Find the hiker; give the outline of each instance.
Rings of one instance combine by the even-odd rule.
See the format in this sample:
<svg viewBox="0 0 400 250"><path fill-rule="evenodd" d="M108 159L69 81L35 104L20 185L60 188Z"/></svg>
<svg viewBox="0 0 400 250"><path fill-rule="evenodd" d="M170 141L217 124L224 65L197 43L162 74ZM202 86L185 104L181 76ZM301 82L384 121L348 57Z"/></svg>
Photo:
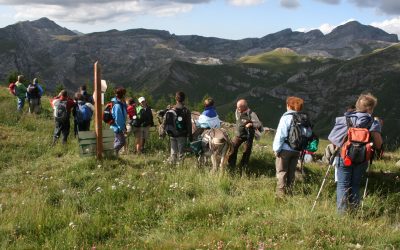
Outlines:
<svg viewBox="0 0 400 250"><path fill-rule="evenodd" d="M54 111L55 128L53 138L53 145L56 144L61 134L63 135L62 141L63 145L67 143L67 139L70 131L70 117L71 111L75 104L73 100L69 98L66 90L62 90L57 96L50 100L51 106L53 107Z"/></svg>
<svg viewBox="0 0 400 250"><path fill-rule="evenodd" d="M162 126L165 133L167 133L170 138L170 150L171 148L170 158L168 159L168 163L175 164L182 161L184 156L184 149L189 139L190 143L193 139L192 135L191 114L189 109L185 107L184 103L185 99L185 93L181 92L177 92L175 96L176 104L165 112L164 118Z"/></svg>
<svg viewBox="0 0 400 250"><path fill-rule="evenodd" d="M296 168L301 151L305 150L304 146L300 147L300 145L292 145L290 142L290 129L294 126L292 123L293 119L297 119L304 113L298 113L303 110L304 100L298 97L291 96L286 99L286 107L287 111L281 117L277 128L273 143L273 150L276 157L276 162L275 160L277 182L276 193L277 198L283 198L286 194L291 194L295 176ZM311 137L312 133L311 129L303 127L302 132L307 136Z"/></svg>
<svg viewBox="0 0 400 250"><path fill-rule="evenodd" d="M212 98L208 98L204 101L204 105L205 109L199 117L199 118L196 123L197 126L201 128L220 128L221 126L221 122L217 113L214 106L214 101Z"/></svg>
<svg viewBox="0 0 400 250"><path fill-rule="evenodd" d="M79 91L82 95L83 97L85 102L94 105L94 100L92 95L88 94L86 85L82 85L79 89Z"/></svg>
<svg viewBox="0 0 400 250"><path fill-rule="evenodd" d="M29 112L32 113L39 114L41 111L41 97L43 94L43 89L38 82L38 78L34 78L32 83L30 84L29 85L27 89L27 97L29 104Z"/></svg>
<svg viewBox="0 0 400 250"><path fill-rule="evenodd" d="M241 144L245 143L244 150L239 167L239 172L241 176L242 172L242 168L247 168L252 150L253 141L255 136L255 130L261 128L262 126L256 113L249 109L247 101L245 99L241 99L237 101L237 108L235 112L236 122L235 135L232 141L233 145L233 151L228 160L230 171L232 171L235 169L236 165L238 151Z"/></svg>
<svg viewBox="0 0 400 250"><path fill-rule="evenodd" d="M126 126L127 132L125 136L126 138L126 143L123 150L127 153L128 151L129 142L129 138L132 132L134 132L136 129L133 125L134 120L137 119L136 112L136 104L134 99L133 98L129 98L126 100L127 110L127 121Z"/></svg>
<svg viewBox="0 0 400 250"><path fill-rule="evenodd" d="M26 97L27 89L23 83L22 84L23 78L23 76L22 75L18 75L17 80L14 84L14 87L12 92L17 98L17 109L18 111L22 111L24 106ZM11 88L10 89L11 91Z"/></svg>
<svg viewBox="0 0 400 250"><path fill-rule="evenodd" d="M125 137L126 129L126 125L127 107L124 100L126 92L126 89L122 87L119 87L115 89L115 96L111 101L113 104L112 108L112 112L113 122L110 127L114 131L115 135L114 146L115 153L118 157L119 152L124 146L126 142Z"/></svg>
<svg viewBox="0 0 400 250"><path fill-rule="evenodd" d="M356 103L356 109L354 112L346 113L345 116L337 117L333 128L328 137L329 141L335 146L337 154L335 158L334 164L337 170L337 209L339 213L345 212L349 204L351 209L356 209L359 205L361 198L359 192L361 180L365 173L368 167L368 154L370 142L366 142L365 146L359 148L360 150L350 152L350 150L346 150L348 143L348 138L347 133L350 133L350 127L365 128L371 137L372 147L379 151L382 146L381 127L378 121L373 119L372 114L377 104L377 99L373 95L368 93L369 94L361 94ZM348 158L348 154L353 154L350 156L354 159ZM357 152L361 153L362 157L360 158Z"/></svg>
<svg viewBox="0 0 400 250"><path fill-rule="evenodd" d="M204 107L206 109L202 112L197 121L196 119L195 122L197 128L193 134L193 138L197 139L204 131L205 129L216 128L220 128L221 126L221 121L215 109L214 104L214 100L211 98L207 98L204 102Z"/></svg>
<svg viewBox="0 0 400 250"><path fill-rule="evenodd" d="M153 116L152 111L144 97L141 97L137 99L139 104L136 108L136 111L138 119L138 126L136 130L135 129L135 134L136 152L138 153L142 153L144 149L144 145L149 136L149 128L153 126L154 126Z"/></svg>
<svg viewBox="0 0 400 250"><path fill-rule="evenodd" d="M75 127L75 133L77 134L78 131L89 131L90 129L90 124L94 111L94 107L90 102L86 102L86 98L80 93L78 92L79 93L75 93L75 103L73 111Z"/></svg>

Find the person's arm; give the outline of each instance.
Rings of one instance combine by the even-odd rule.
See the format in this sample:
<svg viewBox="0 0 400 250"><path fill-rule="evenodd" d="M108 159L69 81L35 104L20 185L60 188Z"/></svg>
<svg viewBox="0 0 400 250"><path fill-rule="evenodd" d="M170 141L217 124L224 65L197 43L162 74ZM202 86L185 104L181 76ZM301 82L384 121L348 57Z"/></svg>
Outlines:
<svg viewBox="0 0 400 250"><path fill-rule="evenodd" d="M42 86L38 84L39 94L40 98L42 96L44 92L42 87L40 87Z"/></svg>
<svg viewBox="0 0 400 250"><path fill-rule="evenodd" d="M284 143L288 135L288 121L290 116L285 115L283 116L282 116L279 122L276 132L273 143L273 150L275 154L275 155L279 157L279 155L282 149ZM290 127L290 123L289 121L289 125Z"/></svg>
<svg viewBox="0 0 400 250"><path fill-rule="evenodd" d="M187 127L187 135L188 137L190 142L194 141L193 140L192 129L191 117L191 113L189 109L187 109L186 121Z"/></svg>
<svg viewBox="0 0 400 250"><path fill-rule="evenodd" d="M372 140L374 147L376 150L380 150L381 149L383 144L383 140L381 134L379 132L373 131L371 133Z"/></svg>
<svg viewBox="0 0 400 250"><path fill-rule="evenodd" d="M259 129L257 128L261 127L261 123L256 113L254 112L252 112L251 115L251 119L252 125L254 129Z"/></svg>

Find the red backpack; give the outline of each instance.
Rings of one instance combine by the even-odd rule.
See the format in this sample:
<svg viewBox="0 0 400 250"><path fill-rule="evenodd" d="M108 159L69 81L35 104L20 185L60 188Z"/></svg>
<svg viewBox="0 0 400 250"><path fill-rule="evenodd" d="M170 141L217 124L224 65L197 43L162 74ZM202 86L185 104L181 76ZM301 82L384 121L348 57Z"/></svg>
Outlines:
<svg viewBox="0 0 400 250"><path fill-rule="evenodd" d="M373 154L372 144L370 140L370 132L368 128L359 128L353 127L350 118L346 118L348 126L347 136L344 138L344 142L341 148L341 152L340 153L341 157L344 161L344 166L350 166L353 164L360 164L370 160Z"/></svg>
<svg viewBox="0 0 400 250"><path fill-rule="evenodd" d="M9 92L13 95L15 96L16 94L15 90L16 86L16 84L14 83L10 83L8 87L9 88Z"/></svg>

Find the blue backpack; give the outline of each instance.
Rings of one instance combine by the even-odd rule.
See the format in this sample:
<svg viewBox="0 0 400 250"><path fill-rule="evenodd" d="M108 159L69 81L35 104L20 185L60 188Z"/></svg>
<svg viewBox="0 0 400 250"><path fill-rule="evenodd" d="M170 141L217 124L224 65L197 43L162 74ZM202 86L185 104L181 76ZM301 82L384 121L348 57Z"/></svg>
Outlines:
<svg viewBox="0 0 400 250"><path fill-rule="evenodd" d="M83 104L78 104L77 107L76 112L76 116L77 122L82 123L80 122L85 122L90 121L93 113L92 111L87 105Z"/></svg>

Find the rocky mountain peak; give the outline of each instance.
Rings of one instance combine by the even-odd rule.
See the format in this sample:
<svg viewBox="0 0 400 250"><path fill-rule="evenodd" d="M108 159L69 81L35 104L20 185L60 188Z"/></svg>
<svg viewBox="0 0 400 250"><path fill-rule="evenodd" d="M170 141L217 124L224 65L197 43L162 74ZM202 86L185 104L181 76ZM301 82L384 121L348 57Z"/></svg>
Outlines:
<svg viewBox="0 0 400 250"><path fill-rule="evenodd" d="M336 39L346 37L350 37L357 40L364 39L389 42L399 42L397 35L388 33L378 28L368 25L364 25L356 21L350 21L333 29L331 33L325 36L330 39Z"/></svg>

